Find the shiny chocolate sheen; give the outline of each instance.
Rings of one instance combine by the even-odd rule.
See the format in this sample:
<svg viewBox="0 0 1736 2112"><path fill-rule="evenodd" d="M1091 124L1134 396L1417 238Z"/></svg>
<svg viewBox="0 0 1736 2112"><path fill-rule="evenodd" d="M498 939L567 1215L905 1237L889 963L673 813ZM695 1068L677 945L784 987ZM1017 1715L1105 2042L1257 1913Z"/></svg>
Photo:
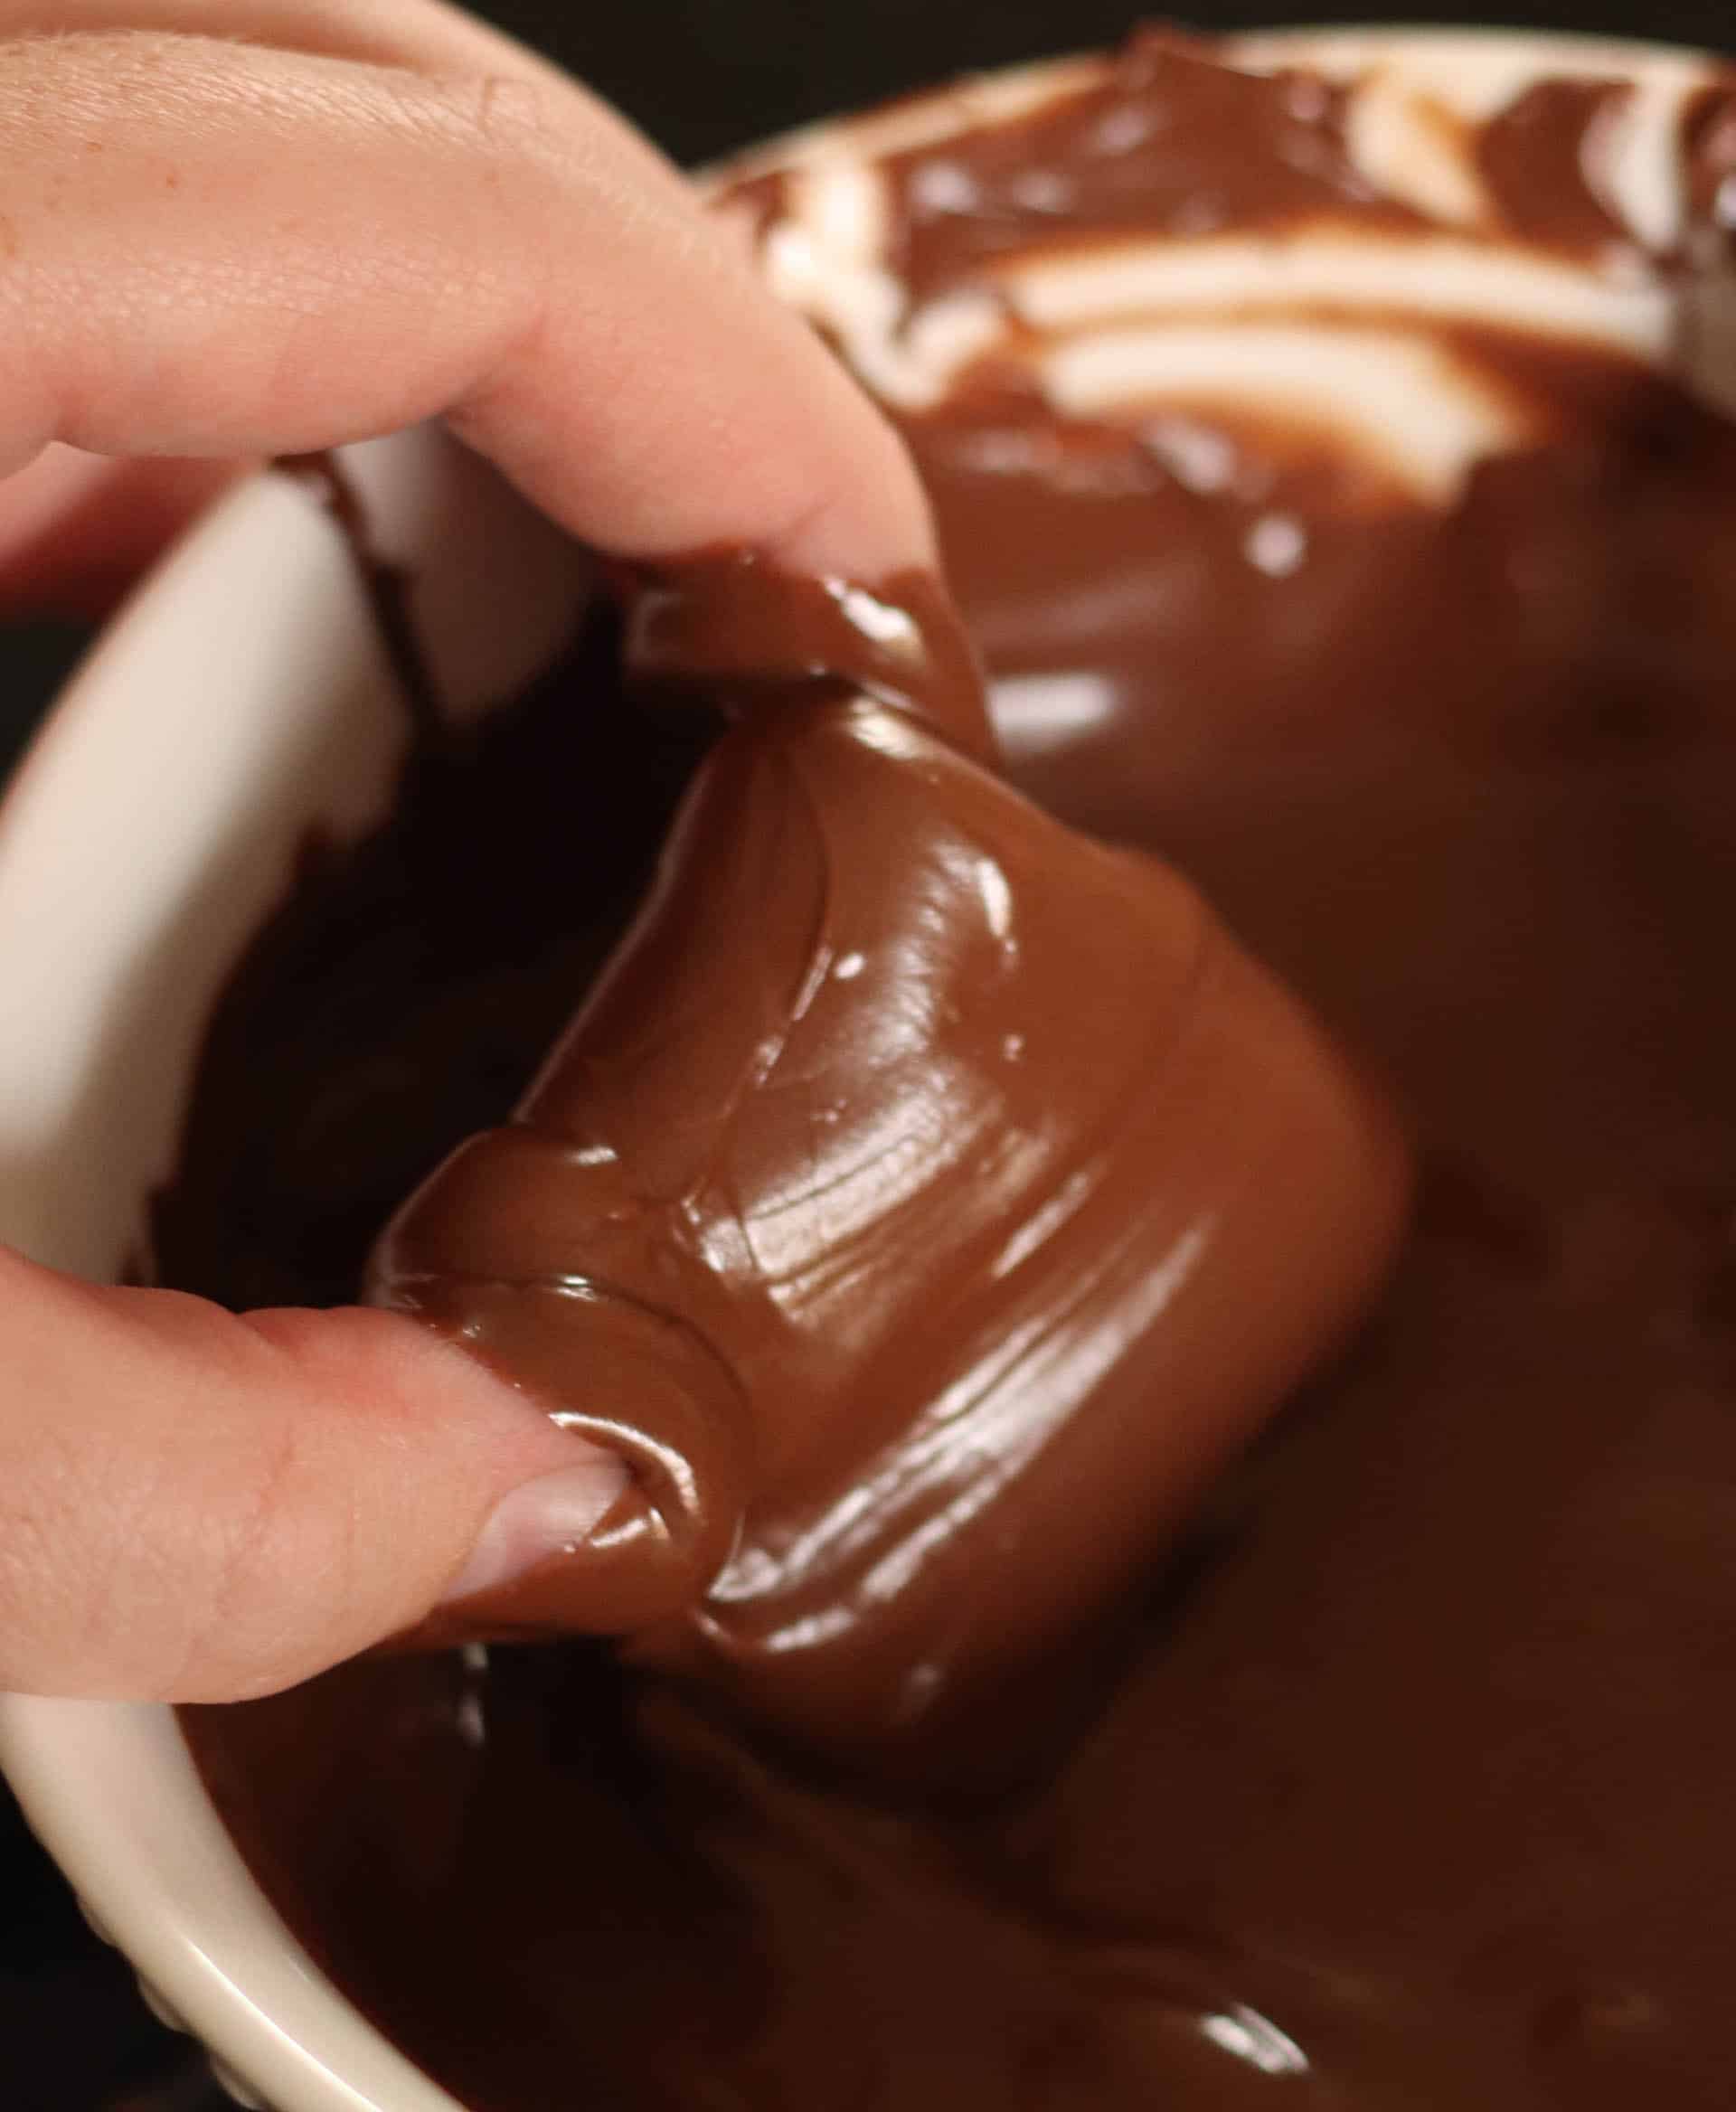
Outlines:
<svg viewBox="0 0 1736 2112"><path fill-rule="evenodd" d="M1634 91L1624 85L1595 80L1553 80L1534 86L1483 127L1477 148L1480 171L1502 206L1505 223L1519 236L1593 253L1626 244L1630 239L1591 184L1592 146L1599 127L1607 127L1628 104Z"/></svg>
<svg viewBox="0 0 1736 2112"><path fill-rule="evenodd" d="M909 718L835 681L830 697L805 683L777 703L764 696L702 767L645 911L508 1127L465 1144L399 1215L374 1257L369 1293L461 1340L576 1428L625 1452L638 1468L628 1496L586 1546L499 1598L453 1611L474 1636L544 1626L632 1635L630 1655L728 1695L744 1717L863 1764L878 1746L963 1742L1006 1764L1041 1667L1067 1659L1152 1563L1196 1485L1354 1317L1393 1242L1403 1157L1362 1083L1165 867L1082 840ZM723 593L709 570L694 599L731 636L760 612L773 638L790 588L733 566Z"/></svg>
<svg viewBox="0 0 1736 2112"><path fill-rule="evenodd" d="M640 694L661 689L699 697L713 707L741 711L800 701L812 686L844 684L918 721L978 761L997 760L978 662L958 615L934 578L907 571L874 589L842 580L806 580L782 574L750 549L618 575L629 612L626 654Z"/></svg>
<svg viewBox="0 0 1736 2112"><path fill-rule="evenodd" d="M1407 315L1401 333L1523 409L1505 439L1417 493L1342 434L1188 394L1069 415L1047 398L1024 325L927 402L901 401L1014 778L1052 814L1173 861L1264 966L1256 969L1173 872L1081 842L1018 801L904 699L806 675L784 706L756 687L694 783L663 883L552 1065L534 1067L618 920L703 734L624 704L609 640L486 734L465 771L420 761L392 826L289 903L220 1020L161 1259L169 1278L235 1299L343 1293L403 1170L486 1131L403 1218L379 1257L381 1291L410 1304L442 1276L492 1335L475 1272L544 1279L568 1238L598 1259L535 1340L595 1341L700 1423L738 1513L737 1584L638 1637L370 1663L268 1702L184 1718L218 1802L284 1913L344 1987L475 2112L587 2106L822 2112L1723 2112L1731 2100L1736 1733L1736 1005L1727 906L1736 896L1736 438L1654 354ZM1174 234L1190 184L1225 202L1209 239L1288 224L1292 163L1315 207L1385 237L1432 210L1371 176L1363 90L1303 71L1223 79L1210 52L1157 38L1107 66L1093 103L1014 114L895 153L888 252L960 294L1043 248ZM1106 1159L1100 1193L1141 1237L1281 1142L1302 1183L1250 1174L1240 1234L1181 1280L1174 1336L1248 1360L1232 1404L1105 1303L1120 1362L1056 1377L1088 1474L925 1480L915 1408L1022 1268L1053 1315L1036 1194L1083 1164L1091 1097L1166 1173L1146 1189ZM1455 235L1600 272L1624 88L1594 79L1525 84L1486 122L1442 124ZM1033 1188L962 1181L939 1132L909 1168L921 1251L891 1210L826 1226L802 1187L806 1256L868 1263L797 1277L785 1364L767 1238L803 1120L813 1168L901 1164L847 1147L900 1025L891 1100L1042 1137ZM1278 995L1274 969L1392 1089L1424 1170L1397 1275L1348 1353L1297 1389L1273 1375L1332 1302L1303 1272L1369 1266L1388 1153L1323 1035ZM1712 79L1679 109L1686 226L1656 274L1721 249L1732 91ZM963 1566L896 1602L851 1591L850 1553L898 1554L936 1488ZM897 1674L932 1661L960 1674L924 1740L883 1735ZM825 1420L858 1315L901 1381ZM529 1161L576 1212L553 1243L503 1201ZM778 1616L823 1616L839 1594L873 1617L846 1636L812 1626L786 1683ZM716 1100L766 1025L793 1089ZM1012 1279L979 1267L954 1325L944 1305L989 1221L1018 1255ZM1233 105L1268 190L1231 193L1216 113ZM1126 1094L1142 1031L1181 1022L1148 1101ZM1269 1410L1282 1412L1176 1516L1187 1479ZM769 240L801 183L760 174L748 203ZM995 1456L972 1392L939 1424ZM719 1531L661 1573L688 1590L726 1538ZM1316 1176L1326 1144L1357 1180L1335 1200ZM892 1476L848 1482L854 1438ZM854 932L904 949L901 981ZM995 920L1030 944L1001 963Z"/></svg>
<svg viewBox="0 0 1736 2112"><path fill-rule="evenodd" d="M1070 94L1019 124L912 150L889 162L896 202L895 266L915 291L925 295L970 279L987 259L1033 247L1156 231L1194 237L1229 226L1270 228L1345 209L1405 226L1415 217L1390 201L1378 201L1345 148L1343 92L1305 72L1257 77L1214 64L1200 49L1165 33L1136 33L1108 79Z"/></svg>

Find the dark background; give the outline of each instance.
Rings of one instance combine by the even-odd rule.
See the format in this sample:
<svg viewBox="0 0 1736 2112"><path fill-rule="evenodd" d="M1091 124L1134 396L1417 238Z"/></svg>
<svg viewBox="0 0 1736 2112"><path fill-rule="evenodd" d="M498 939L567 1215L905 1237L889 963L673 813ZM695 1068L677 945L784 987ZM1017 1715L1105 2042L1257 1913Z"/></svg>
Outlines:
<svg viewBox="0 0 1736 2112"><path fill-rule="evenodd" d="M698 161L769 133L948 74L1116 40L1143 11L1120 0L494 0L477 11L551 52L627 110L679 159ZM155 2029L131 1995L127 1974L90 1938L59 1879L29 1845L18 1817L0 1790L0 2112L214 2112L218 2101L178 2043ZM1729 0L1537 0L1501 7L1505 23L1728 46L1736 42ZM0 636L0 772L84 642L75 627L42 625ZM1196 25L1212 30L1316 20L1389 22L1402 9L1391 1L1196 0L1185 13ZM1479 15L1442 5L1429 18L1472 22ZM68 26L77 25L78 0L66 0Z"/></svg>

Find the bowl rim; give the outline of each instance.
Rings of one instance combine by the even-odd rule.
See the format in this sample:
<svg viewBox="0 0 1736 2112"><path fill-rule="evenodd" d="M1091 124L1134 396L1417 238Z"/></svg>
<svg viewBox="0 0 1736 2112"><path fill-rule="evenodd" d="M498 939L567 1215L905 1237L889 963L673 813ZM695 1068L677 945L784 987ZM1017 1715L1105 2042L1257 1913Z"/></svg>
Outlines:
<svg viewBox="0 0 1736 2112"><path fill-rule="evenodd" d="M1299 61L1354 71L1383 53L1446 64L1495 50L1543 52L1558 60L1613 74L1675 73L1696 65L1718 68L1732 61L1712 48L1651 37L1626 37L1501 23L1470 26L1433 21L1387 18L1366 22L1338 20L1231 31L1213 41L1259 71L1264 61ZM930 87L865 109L845 110L793 126L708 163L693 174L704 188L718 187L802 158L810 148L873 126L882 116L901 122L926 110L965 103L977 87L1029 88L1033 92L1064 84L1070 74L1086 71L1104 58L1108 47L1087 47L982 70L967 70Z"/></svg>
<svg viewBox="0 0 1736 2112"><path fill-rule="evenodd" d="M219 2079L240 2101L281 2112L463 2112L463 2107L370 2023L297 1941L246 1866L199 1778L173 1710L165 1705L71 1702L0 1694L0 1762L33 1828L70 1879L95 1927L137 1966L146 1999L165 2022L196 2035L212 2053ZM0 864L24 819L61 804L76 736L127 705L129 670L143 637L203 585L231 547L272 532L275 480L261 476L232 488L188 533L123 608L68 683L0 795ZM1543 61L1617 72L1727 64L1716 52L1658 40L1609 38L1529 28L1385 23L1330 24L1238 33L1222 40L1231 53L1368 60L1383 50L1425 61L1529 48ZM713 181L781 160L873 115L849 112L785 134L712 167ZM993 70L972 80L1043 81L1080 62L1078 55ZM958 96L958 82L905 99L902 110ZM165 1813L183 1825L178 1849L165 1837Z"/></svg>
<svg viewBox="0 0 1736 2112"><path fill-rule="evenodd" d="M96 1932L122 1949L137 1969L146 2002L166 2024L196 2036L211 2053L218 2079L241 2104L270 2105L273 2112L462 2112L462 2108L362 2016L296 1939L247 1867L201 1781L173 1709L160 1704L67 1701L0 1694L0 1764L33 1832L69 1878ZM82 735L127 703L128 672L146 637L211 591L230 554L249 544L282 549L283 480L265 473L233 487L182 540L116 617L64 687L0 800L0 871L7 845L28 821L65 806ZM388 467L417 443L406 437L380 451Z"/></svg>

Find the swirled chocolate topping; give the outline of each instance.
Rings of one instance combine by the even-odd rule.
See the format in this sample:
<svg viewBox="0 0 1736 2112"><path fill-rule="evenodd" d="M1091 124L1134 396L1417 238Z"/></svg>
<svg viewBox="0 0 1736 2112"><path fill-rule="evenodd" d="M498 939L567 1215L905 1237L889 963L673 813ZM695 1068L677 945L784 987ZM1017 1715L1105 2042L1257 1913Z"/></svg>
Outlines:
<svg viewBox="0 0 1736 2112"><path fill-rule="evenodd" d="M321 1962L469 2108L1102 2112L1724 2112L1731 2100L1736 1465L1736 1005L1726 907L1736 892L1736 458L1725 332L1732 89L1703 62L1354 34L1210 47L1146 36L1118 58L956 89L793 145L721 184L778 285L885 401L918 452L1017 797L926 684L867 648L907 598L797 599L763 642L705 645L741 573L677 581L638 627L641 657L728 688L735 721L703 763L640 917L552 1061L543 1051L617 923L692 746L624 702L608 636L457 765L424 756L391 829L291 904L221 1021L162 1254L175 1280L238 1298L345 1293L407 1176L476 1131L378 1249L375 1290L470 1338L641 1466L610 1537L531 1589L520 1614L633 1628L633 1637L373 1662L248 1710L188 1715L207 1777L257 1869ZM1391 1088L1424 1171L1397 1273L1347 1354L1294 1386L1369 1277L1395 1193L1381 1119L1274 969Z"/></svg>

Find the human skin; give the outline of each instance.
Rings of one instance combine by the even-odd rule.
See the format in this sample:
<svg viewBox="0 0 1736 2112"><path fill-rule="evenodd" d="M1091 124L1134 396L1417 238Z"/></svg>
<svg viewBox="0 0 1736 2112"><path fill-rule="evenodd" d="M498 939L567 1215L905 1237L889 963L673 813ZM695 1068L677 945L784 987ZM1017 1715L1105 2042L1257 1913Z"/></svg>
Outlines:
<svg viewBox="0 0 1736 2112"><path fill-rule="evenodd" d="M340 444L439 415L558 522L609 553L642 561L720 542L755 545L786 569L875 578L932 561L929 523L913 472L892 432L799 322L770 300L672 168L612 113L538 58L433 0L0 0L0 608L101 605L209 495L250 459ZM371 1311L231 1313L176 1293L85 1285L0 1249L0 1689L75 1695L216 1701L276 1690L417 1623L435 1606L584 1535L619 1493L621 1469L403 1316Z"/></svg>

